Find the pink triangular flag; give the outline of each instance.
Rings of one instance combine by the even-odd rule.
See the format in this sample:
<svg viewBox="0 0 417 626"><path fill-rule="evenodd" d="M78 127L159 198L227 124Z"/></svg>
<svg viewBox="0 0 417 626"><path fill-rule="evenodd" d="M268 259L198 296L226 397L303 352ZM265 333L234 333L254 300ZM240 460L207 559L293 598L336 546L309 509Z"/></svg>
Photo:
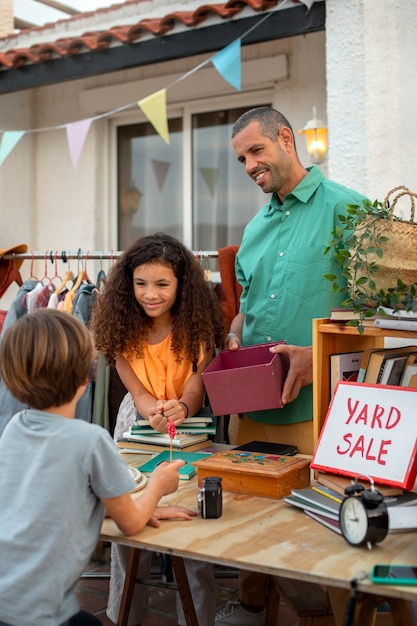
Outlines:
<svg viewBox="0 0 417 626"><path fill-rule="evenodd" d="M66 129L67 138L71 159L74 167L76 167L88 132L92 121L92 118L87 119L67 124Z"/></svg>

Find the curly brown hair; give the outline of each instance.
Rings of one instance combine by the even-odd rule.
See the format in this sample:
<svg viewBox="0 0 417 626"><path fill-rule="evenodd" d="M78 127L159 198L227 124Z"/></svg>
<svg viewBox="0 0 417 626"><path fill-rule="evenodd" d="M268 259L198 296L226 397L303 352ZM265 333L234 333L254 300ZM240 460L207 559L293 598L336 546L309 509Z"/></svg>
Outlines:
<svg viewBox="0 0 417 626"><path fill-rule="evenodd" d="M205 279L203 269L190 251L178 240L164 233L157 233L139 238L123 253L110 271L102 292L98 295L93 308L90 328L94 336L96 347L104 356L108 365L121 356L143 358L143 349L153 322L134 298L133 271L140 265L152 263L162 264L172 269L178 281L177 297L171 310L173 318L171 348L179 361L185 356L196 368L202 344L209 350L222 346L225 334L223 314L216 294Z"/></svg>

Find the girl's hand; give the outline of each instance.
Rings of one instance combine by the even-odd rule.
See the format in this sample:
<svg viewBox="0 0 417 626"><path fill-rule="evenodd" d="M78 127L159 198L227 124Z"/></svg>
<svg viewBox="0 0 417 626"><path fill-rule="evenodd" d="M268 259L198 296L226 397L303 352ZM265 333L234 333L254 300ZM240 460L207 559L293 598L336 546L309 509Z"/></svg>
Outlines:
<svg viewBox="0 0 417 626"><path fill-rule="evenodd" d="M162 401L158 401L155 407L149 412L148 420L152 428L153 428L159 432L163 433L167 433L168 419L164 416L163 411L163 407L164 403Z"/></svg>
<svg viewBox="0 0 417 626"><path fill-rule="evenodd" d="M190 520L197 515L196 512L192 511L192 510L180 505L169 505L167 506L157 507L154 512L151 518L149 519L148 524L153 527L159 527L160 525L159 520L164 519L177 519Z"/></svg>
<svg viewBox="0 0 417 626"><path fill-rule="evenodd" d="M184 421L187 413L187 409L184 404L177 400L168 400L163 403L163 414L166 419L174 423L175 427L181 425Z"/></svg>

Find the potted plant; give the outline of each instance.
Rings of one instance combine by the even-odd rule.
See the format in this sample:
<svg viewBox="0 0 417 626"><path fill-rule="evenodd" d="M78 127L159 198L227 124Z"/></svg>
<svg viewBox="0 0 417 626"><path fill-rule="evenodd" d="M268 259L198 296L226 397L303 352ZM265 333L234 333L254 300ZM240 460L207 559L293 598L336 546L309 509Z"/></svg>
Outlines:
<svg viewBox="0 0 417 626"><path fill-rule="evenodd" d="M333 253L337 265L340 269L340 276L326 273L325 278L333 283L333 291L347 294L342 305L360 314L360 319L347 322L349 326L357 326L363 333L362 319L385 313L381 306L394 310L417 311L417 246L416 242L417 227L414 223L414 199L412 194L412 214L410 223L392 214L395 203L388 207L388 195L384 203L376 200L372 203L368 200L363 201L362 205L347 205L347 214L339 216L340 223L331 234L332 237L324 253ZM398 195L407 195L412 193L407 190ZM410 251L413 258L409 261Z"/></svg>

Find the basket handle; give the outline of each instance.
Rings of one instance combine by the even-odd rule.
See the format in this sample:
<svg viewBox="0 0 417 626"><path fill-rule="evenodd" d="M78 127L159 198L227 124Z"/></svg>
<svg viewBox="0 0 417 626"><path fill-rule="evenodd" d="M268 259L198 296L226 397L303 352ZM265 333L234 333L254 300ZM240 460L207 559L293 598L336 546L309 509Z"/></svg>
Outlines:
<svg viewBox="0 0 417 626"><path fill-rule="evenodd" d="M394 216L394 209L399 199L404 196L408 196L410 200L410 222L414 222L415 208L415 198L417 198L417 193L413 192L407 187L402 185L396 187L389 191L384 200L383 205L385 209L389 208L390 216L391 220ZM391 203L389 202L390 196L395 193L397 193Z"/></svg>

